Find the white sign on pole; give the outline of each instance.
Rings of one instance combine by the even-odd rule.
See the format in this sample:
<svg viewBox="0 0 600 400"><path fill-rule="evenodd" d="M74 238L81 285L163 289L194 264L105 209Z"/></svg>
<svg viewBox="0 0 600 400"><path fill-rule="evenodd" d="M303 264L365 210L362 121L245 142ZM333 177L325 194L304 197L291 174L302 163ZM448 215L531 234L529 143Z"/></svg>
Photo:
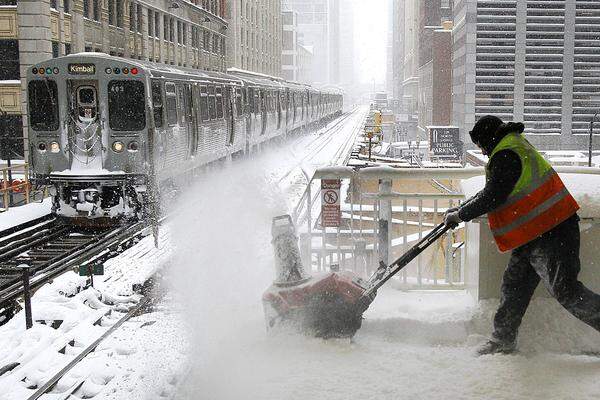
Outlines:
<svg viewBox="0 0 600 400"><path fill-rule="evenodd" d="M322 206L321 215L321 223L322 227L339 227L341 222L340 193L341 181L338 179L323 179L321 182L321 202Z"/></svg>

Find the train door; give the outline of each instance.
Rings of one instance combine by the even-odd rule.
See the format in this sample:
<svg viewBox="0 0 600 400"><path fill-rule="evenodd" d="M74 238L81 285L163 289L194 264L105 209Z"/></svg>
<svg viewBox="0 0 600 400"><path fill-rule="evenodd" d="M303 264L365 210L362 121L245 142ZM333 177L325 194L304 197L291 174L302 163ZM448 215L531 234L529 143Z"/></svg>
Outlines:
<svg viewBox="0 0 600 400"><path fill-rule="evenodd" d="M190 84L186 84L184 88L185 108L189 148L189 155L192 157L197 154L199 133L198 129L198 116L196 111L197 109L194 104L194 98L197 98L196 93L198 89L197 85L191 86Z"/></svg>
<svg viewBox="0 0 600 400"><path fill-rule="evenodd" d="M108 146L108 143L103 146L100 125L100 115L101 111L99 107L98 94L98 82L95 80L68 80L67 83L69 98L68 138L71 170L88 169L102 169L103 165L102 148Z"/></svg>
<svg viewBox="0 0 600 400"><path fill-rule="evenodd" d="M267 101L266 94L265 90L260 90L260 107L262 123L261 126L261 135L263 135L266 133L267 123Z"/></svg>
<svg viewBox="0 0 600 400"><path fill-rule="evenodd" d="M235 97L235 93L233 88L229 86L225 86L224 91L224 99L225 116L227 128L227 145L232 145L235 139L234 134L234 109L233 98Z"/></svg>
<svg viewBox="0 0 600 400"><path fill-rule="evenodd" d="M277 129L278 131L281 127L282 117L282 111L281 96L279 90L273 93L275 93L275 104L277 115Z"/></svg>

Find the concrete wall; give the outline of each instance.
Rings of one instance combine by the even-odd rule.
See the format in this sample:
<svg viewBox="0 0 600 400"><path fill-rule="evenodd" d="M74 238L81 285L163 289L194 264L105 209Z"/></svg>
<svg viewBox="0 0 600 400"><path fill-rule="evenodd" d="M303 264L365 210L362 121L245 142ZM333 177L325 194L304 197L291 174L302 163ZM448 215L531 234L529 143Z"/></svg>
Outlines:
<svg viewBox="0 0 600 400"><path fill-rule="evenodd" d="M511 253L502 254L498 251L486 219L482 219L467 224L466 239L468 244L465 257L466 265L466 273L465 282L468 292L477 300L499 298L502 278ZM600 219L594 220L587 218L583 218L580 224L581 236L581 271L579 278L588 288L600 293ZM534 296L549 296L541 282Z"/></svg>

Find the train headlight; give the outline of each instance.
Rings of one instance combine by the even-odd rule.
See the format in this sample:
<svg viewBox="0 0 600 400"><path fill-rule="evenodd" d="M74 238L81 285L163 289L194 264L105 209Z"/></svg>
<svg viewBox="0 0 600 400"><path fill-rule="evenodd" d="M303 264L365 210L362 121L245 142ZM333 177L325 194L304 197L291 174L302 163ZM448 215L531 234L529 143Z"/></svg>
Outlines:
<svg viewBox="0 0 600 400"><path fill-rule="evenodd" d="M137 152L139 150L139 146L137 142L135 141L130 141L128 145L128 151L133 152Z"/></svg>
<svg viewBox="0 0 600 400"><path fill-rule="evenodd" d="M117 153L121 153L124 149L124 145L123 143L119 141L115 141L112 145L112 147L113 151Z"/></svg>
<svg viewBox="0 0 600 400"><path fill-rule="evenodd" d="M47 148L46 143L42 142L38 143L38 150L42 153L46 152Z"/></svg>
<svg viewBox="0 0 600 400"><path fill-rule="evenodd" d="M53 153L58 153L60 150L60 146L58 142L51 142L50 145L50 151Z"/></svg>

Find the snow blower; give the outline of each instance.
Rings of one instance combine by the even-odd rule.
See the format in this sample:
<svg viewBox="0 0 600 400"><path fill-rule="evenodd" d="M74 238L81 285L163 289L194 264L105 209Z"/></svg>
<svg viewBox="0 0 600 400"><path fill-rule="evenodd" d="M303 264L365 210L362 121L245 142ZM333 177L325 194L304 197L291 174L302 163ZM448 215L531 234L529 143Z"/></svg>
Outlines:
<svg viewBox="0 0 600 400"><path fill-rule="evenodd" d="M401 257L388 266L381 262L379 267L368 281L349 271L333 271L312 276L305 271L302 265L294 225L289 214L273 218L272 232L276 269L276 279L263 295L263 303L268 330L282 323L292 325L305 333L324 338L351 338L362 325L362 315L368 308L377 294L377 290L423 251L450 229L443 224L439 225Z"/></svg>

